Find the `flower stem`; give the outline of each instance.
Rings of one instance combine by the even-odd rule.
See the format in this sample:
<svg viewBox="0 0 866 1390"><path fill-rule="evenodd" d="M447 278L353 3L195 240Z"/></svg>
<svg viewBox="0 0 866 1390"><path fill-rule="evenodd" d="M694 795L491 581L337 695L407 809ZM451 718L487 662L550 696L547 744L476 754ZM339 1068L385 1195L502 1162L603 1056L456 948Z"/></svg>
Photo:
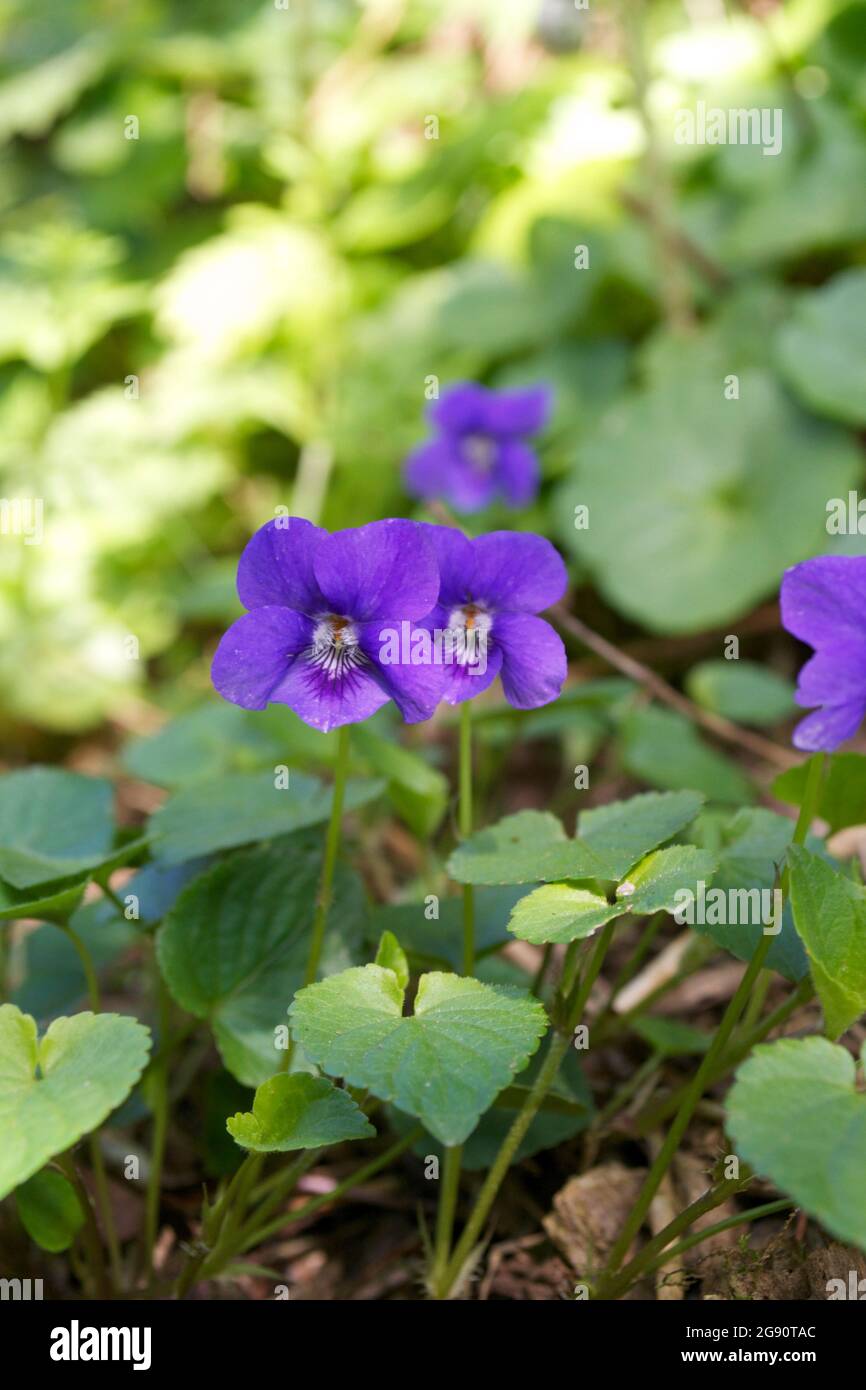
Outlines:
<svg viewBox="0 0 866 1390"><path fill-rule="evenodd" d="M664 1142L647 1176L640 1194L612 1250L599 1286L597 1297L609 1297L609 1289L620 1286L615 1276L633 1240L643 1224L652 1201L662 1181L714 1070L722 1057L764 965L765 960L775 938L764 932L736 991L727 1008L714 1038L693 1079L685 1089L680 1106ZM793 843L803 844L819 800L824 754L814 755L809 765L806 787L793 837ZM787 893L789 872L786 867L781 876L782 892Z"/></svg>
<svg viewBox="0 0 866 1390"><path fill-rule="evenodd" d="M162 1170L167 1136L169 1112L168 1077L168 1053L161 1047L161 1054L155 1061L152 1092L153 1130L151 1162L146 1193L144 1242L144 1267L149 1284L154 1281L153 1254L158 1224ZM170 1029L170 997L160 972L156 966L156 984L160 1041L168 1041Z"/></svg>
<svg viewBox="0 0 866 1390"><path fill-rule="evenodd" d="M471 701L465 700L460 707L459 762L459 831L462 840L471 837L473 826L472 746ZM463 975L468 976L474 975L475 957L475 938L474 888L468 884L463 886Z"/></svg>
<svg viewBox="0 0 866 1390"><path fill-rule="evenodd" d="M54 1161L73 1187L77 1195L84 1219L82 1239L87 1255L87 1261L94 1284L97 1297L105 1298L109 1291L108 1283L103 1256L101 1239L90 1196L78 1172L70 1152L56 1156Z"/></svg>
<svg viewBox="0 0 866 1390"><path fill-rule="evenodd" d="M551 1036L546 1057L520 1111L509 1129L479 1194L472 1212L437 1291L439 1298L446 1298L475 1245L491 1207L514 1156L553 1083L568 1049L593 985L600 971L616 925L612 921L603 930L581 979L575 983L571 994L564 1002L564 1023Z"/></svg>
<svg viewBox="0 0 866 1390"><path fill-rule="evenodd" d="M104 1160L97 1136L94 1132L88 1139L88 1147L97 1199L97 1204L106 1242L108 1246L112 1275L115 1285L119 1288L122 1278L122 1268L119 1243L110 1198ZM77 932L66 922L57 922L59 927L72 943L78 955L84 973L91 1010L95 1014L101 1013L101 996L97 976L89 950Z"/></svg>
<svg viewBox="0 0 866 1390"><path fill-rule="evenodd" d="M311 940L303 982L305 987L315 982L318 975L324 943L328 914L332 898L333 878L339 846L344 798L349 758L349 724L339 728L331 810L326 835L322 867L314 912ZM290 1070L294 1047L291 1037L276 1070L284 1072Z"/></svg>
<svg viewBox="0 0 866 1390"><path fill-rule="evenodd" d="M239 1250L243 1252L258 1245L281 1230L287 1225L307 1219L321 1209L338 1200L344 1195L389 1165L424 1134L423 1126L417 1125L382 1154L354 1172L330 1191L316 1196L299 1208L289 1213L284 1212L271 1221L255 1230L251 1229L256 1217L255 1212L244 1234Z"/></svg>
<svg viewBox="0 0 866 1390"><path fill-rule="evenodd" d="M333 879L339 845L342 815L349 756L349 725L342 725L339 731L332 804L326 837L323 864L313 923L312 939L304 979L305 986L314 982L317 977L323 948L328 912L331 904Z"/></svg>
<svg viewBox="0 0 866 1390"><path fill-rule="evenodd" d="M444 1157L444 1169L439 1191L434 1256L430 1280L431 1288L437 1290L447 1268L450 1255L454 1218L458 1198L462 1151L462 1145L446 1147Z"/></svg>
<svg viewBox="0 0 866 1390"><path fill-rule="evenodd" d="M643 1248L615 1279L609 1281L594 1293L595 1298L613 1299L617 1297L651 1269L662 1263L667 1263L671 1255L667 1248L674 1239L703 1215L718 1206L744 1185L744 1179L726 1179L709 1190L681 1212L649 1242Z"/></svg>

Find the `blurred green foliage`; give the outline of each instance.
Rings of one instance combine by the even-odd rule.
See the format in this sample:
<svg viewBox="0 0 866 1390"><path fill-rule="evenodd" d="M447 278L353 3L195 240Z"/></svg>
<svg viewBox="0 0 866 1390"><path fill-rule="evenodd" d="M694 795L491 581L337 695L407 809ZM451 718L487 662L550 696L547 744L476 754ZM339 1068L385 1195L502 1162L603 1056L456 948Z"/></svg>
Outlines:
<svg viewBox="0 0 866 1390"><path fill-rule="evenodd" d="M782 567L830 545L861 546L860 538L827 538L824 501L858 485L866 378L866 4L800 0L777 6L594 3L586 12L560 0L110 0L0 0L0 495L44 501L42 543L0 534L0 713L6 721L75 734L111 716L132 725L147 674L159 699L174 710L191 707L207 689L207 656L216 631L239 610L232 587L236 555L250 532L283 505L334 528L406 510L399 463L421 434L430 380L552 381L557 409L541 448L546 484L537 505L507 523L551 533L615 611L655 632L686 632L733 620L775 591ZM678 145L675 112L698 101L783 111L783 149L770 158L756 145ZM646 129L633 76L635 43L651 77L644 105L661 174L647 172ZM642 764L645 729L633 726L629 758ZM382 772L423 798L427 793L398 768ZM573 528L577 504L590 506L589 529ZM722 394L731 373L740 377L739 402Z"/></svg>

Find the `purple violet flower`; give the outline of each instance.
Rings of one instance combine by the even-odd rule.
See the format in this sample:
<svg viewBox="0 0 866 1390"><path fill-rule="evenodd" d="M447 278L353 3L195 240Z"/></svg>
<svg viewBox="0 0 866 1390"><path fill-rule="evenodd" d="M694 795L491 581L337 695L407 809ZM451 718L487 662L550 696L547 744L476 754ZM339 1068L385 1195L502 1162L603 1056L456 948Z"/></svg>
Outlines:
<svg viewBox="0 0 866 1390"><path fill-rule="evenodd" d="M429 718L442 695L443 667L419 664L398 657L382 664L380 633L405 624L411 635L416 621L429 613L438 599L439 579L435 552L423 526L403 519L390 519L330 534L305 520L293 517L270 521L249 540L238 565L237 594L248 611L222 637L212 663L212 681L224 699L248 709L264 709L270 702L288 705L304 722L322 731L366 719L392 698L409 724Z"/></svg>
<svg viewBox="0 0 866 1390"><path fill-rule="evenodd" d="M536 453L525 440L542 429L550 412L551 392L546 385L516 390L493 391L469 381L449 387L428 409L428 418L437 436L415 449L405 461L405 483L410 494L421 499L444 499L460 512L475 512L499 498L515 508L529 504L538 492L539 468Z"/></svg>
<svg viewBox="0 0 866 1390"><path fill-rule="evenodd" d="M439 603L421 625L444 636L446 681L442 697L453 706L486 690L499 673L507 700L515 707L529 710L557 699L568 672L564 644L551 625L535 615L562 598L568 580L563 560L550 542L536 534L505 531L492 532L471 540L455 528L425 525L438 559L440 575Z"/></svg>
<svg viewBox="0 0 866 1390"><path fill-rule="evenodd" d="M780 598L783 626L793 635L816 650L800 671L796 693L797 703L805 707L818 707L798 724L793 736L794 745L802 750L831 752L856 733L866 713L866 557L842 556L819 556L789 568L783 576Z"/></svg>

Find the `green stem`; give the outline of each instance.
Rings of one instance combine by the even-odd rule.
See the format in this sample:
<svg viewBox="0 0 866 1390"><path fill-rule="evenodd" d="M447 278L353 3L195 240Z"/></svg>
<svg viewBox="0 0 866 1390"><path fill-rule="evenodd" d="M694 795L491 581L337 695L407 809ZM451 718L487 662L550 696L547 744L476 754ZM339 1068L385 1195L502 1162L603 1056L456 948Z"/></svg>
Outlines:
<svg viewBox="0 0 866 1390"><path fill-rule="evenodd" d="M168 1054L164 1052L155 1063L152 1081L152 1093L153 1129L151 1163L146 1192L144 1240L144 1267L150 1285L154 1281L153 1255L158 1223L162 1172L168 1128L169 1110L168 1077ZM170 1029L170 996L157 967L158 1033L160 1039L168 1040Z"/></svg>
<svg viewBox="0 0 866 1390"><path fill-rule="evenodd" d="M258 1156L249 1151L233 1176L221 1198L203 1223L200 1248L197 1254L189 1256L186 1264L177 1281L175 1293L177 1298L183 1298L195 1282L202 1267L214 1252L227 1218L247 1179L254 1160Z"/></svg>
<svg viewBox="0 0 866 1390"><path fill-rule="evenodd" d="M87 1255L87 1261L94 1284L97 1297L106 1298L110 1292L104 1262L100 1235L92 1203L88 1192L69 1153L57 1155L54 1161L66 1177L75 1190L84 1216L82 1239Z"/></svg>
<svg viewBox="0 0 866 1390"><path fill-rule="evenodd" d="M72 943L78 955L85 977L88 996L93 1013L99 1013L101 1009L101 1000L99 984L95 969L88 948L75 930L66 922L57 922L58 926Z"/></svg>
<svg viewBox="0 0 866 1390"><path fill-rule="evenodd" d="M467 839L472 835L473 822L472 751L471 700L465 700L460 707L459 760L459 830L461 839ZM470 885L463 886L463 974L468 977L474 974L475 959L474 904L474 888Z"/></svg>
<svg viewBox="0 0 866 1390"><path fill-rule="evenodd" d="M671 1255L666 1249L677 1236L707 1212L722 1204L730 1196L745 1184L742 1178L725 1180L709 1190L702 1196L682 1211L642 1248L638 1255L625 1267L615 1279L604 1282L594 1294L595 1298L613 1299L626 1290L652 1268L667 1262Z"/></svg>
<svg viewBox="0 0 866 1390"><path fill-rule="evenodd" d="M350 726L345 724L339 728L331 809L326 835L324 854L314 913L311 939L303 983L305 987L315 982L318 975L324 943L328 914L332 899L334 873L339 847L342 817L349 758ZM290 1068L294 1047L291 1038L277 1070L287 1072Z"/></svg>
<svg viewBox="0 0 866 1390"><path fill-rule="evenodd" d="M324 941L328 913L332 899L333 879L340 839L342 814L349 759L349 725L343 725L339 730L332 804L326 837L322 871L314 916L312 938L304 979L304 986L314 983L317 978Z"/></svg>
<svg viewBox="0 0 866 1390"><path fill-rule="evenodd" d="M666 1264L710 1238L736 1226L768 1216L789 1208L793 1205L790 1198L781 1198L736 1214L693 1233L669 1249L665 1250L658 1264ZM655 1266L648 1272L653 1272Z"/></svg>
<svg viewBox="0 0 866 1390"><path fill-rule="evenodd" d="M805 978L786 1001L725 1053L709 1076L708 1087L712 1086L722 1079L747 1056L754 1046L775 1029L783 1024L798 1007L809 999L815 990L810 979ZM642 1113L637 1129L638 1134L645 1135L653 1131L664 1120L677 1111L685 1094L687 1086L683 1086L663 1100Z"/></svg>
<svg viewBox="0 0 866 1390"><path fill-rule="evenodd" d="M462 1146L449 1146L445 1149L443 1174L439 1192L434 1256L430 1279L431 1289L436 1290L444 1275L450 1256L453 1227L458 1195L462 1153Z"/></svg>
<svg viewBox="0 0 866 1390"><path fill-rule="evenodd" d="M564 1020L560 1029L551 1036L546 1057L520 1111L509 1129L477 1198L468 1222L455 1249L438 1291L439 1298L446 1298L474 1248L502 1182L523 1139L554 1081L572 1040L573 1034L600 970L612 936L615 923L611 922L603 930L580 982L575 987L573 995L564 1001Z"/></svg>
<svg viewBox="0 0 866 1390"><path fill-rule="evenodd" d="M691 1082L687 1084L681 1105L655 1160L650 1169L641 1191L609 1256L600 1288L605 1289L611 1282L645 1219L651 1204L709 1081L710 1074L727 1044L774 938L764 934L724 1015L714 1038ZM603 1291L599 1297L608 1297Z"/></svg>
<svg viewBox="0 0 866 1390"><path fill-rule="evenodd" d="M240 1249L241 1253L260 1244L273 1235L284 1229L287 1224L305 1220L323 1208L338 1200L347 1193L389 1165L424 1134L423 1126L417 1125L381 1155L353 1173L329 1192L318 1195L291 1213L285 1213L252 1232L245 1231Z"/></svg>
<svg viewBox="0 0 866 1390"><path fill-rule="evenodd" d="M97 1200L97 1204L106 1242L108 1246L112 1275L115 1284L118 1288L122 1280L122 1267L120 1250L103 1157L97 1136L94 1132L87 1140ZM72 943L77 953L84 972L90 1004L94 1014L101 1012L101 997L97 975L88 949L78 933L66 922L56 923Z"/></svg>
<svg viewBox="0 0 866 1390"><path fill-rule="evenodd" d="M645 1219L652 1201L662 1181L715 1068L723 1056L729 1040L741 1016L775 937L764 933L732 999L727 1008L714 1038L692 1081L686 1086L679 1109L663 1144L647 1176L640 1194L612 1250L600 1284L601 1296L608 1296L606 1290L614 1286L617 1271ZM824 754L816 754L810 761L805 792L793 837L794 844L803 844L819 800ZM783 893L787 893L788 873L786 866L781 881Z"/></svg>

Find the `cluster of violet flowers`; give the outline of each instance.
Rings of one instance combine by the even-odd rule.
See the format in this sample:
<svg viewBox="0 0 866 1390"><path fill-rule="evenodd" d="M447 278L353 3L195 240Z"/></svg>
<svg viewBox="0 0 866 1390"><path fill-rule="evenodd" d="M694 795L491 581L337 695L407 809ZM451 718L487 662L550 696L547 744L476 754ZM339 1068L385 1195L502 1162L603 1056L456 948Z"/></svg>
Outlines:
<svg viewBox="0 0 866 1390"><path fill-rule="evenodd" d="M253 711L274 703L286 704L306 723L323 732L365 720L391 699L408 724L429 719L442 699L453 706L474 698L500 677L506 698L517 709L532 709L557 699L568 671L563 643L551 626L537 615L561 599L567 584L566 566L552 544L539 534L496 530L471 540L457 528L393 518L330 534L300 517L279 517L265 524L248 542L239 562L237 588L246 612L222 637L213 660L212 681L223 698ZM538 487L538 460L526 440L546 422L550 398L547 388L497 392L466 382L446 391L430 413L440 436L411 454L406 467L407 487L421 497L444 497L463 511L478 509L499 496L514 506L530 502Z"/></svg>

